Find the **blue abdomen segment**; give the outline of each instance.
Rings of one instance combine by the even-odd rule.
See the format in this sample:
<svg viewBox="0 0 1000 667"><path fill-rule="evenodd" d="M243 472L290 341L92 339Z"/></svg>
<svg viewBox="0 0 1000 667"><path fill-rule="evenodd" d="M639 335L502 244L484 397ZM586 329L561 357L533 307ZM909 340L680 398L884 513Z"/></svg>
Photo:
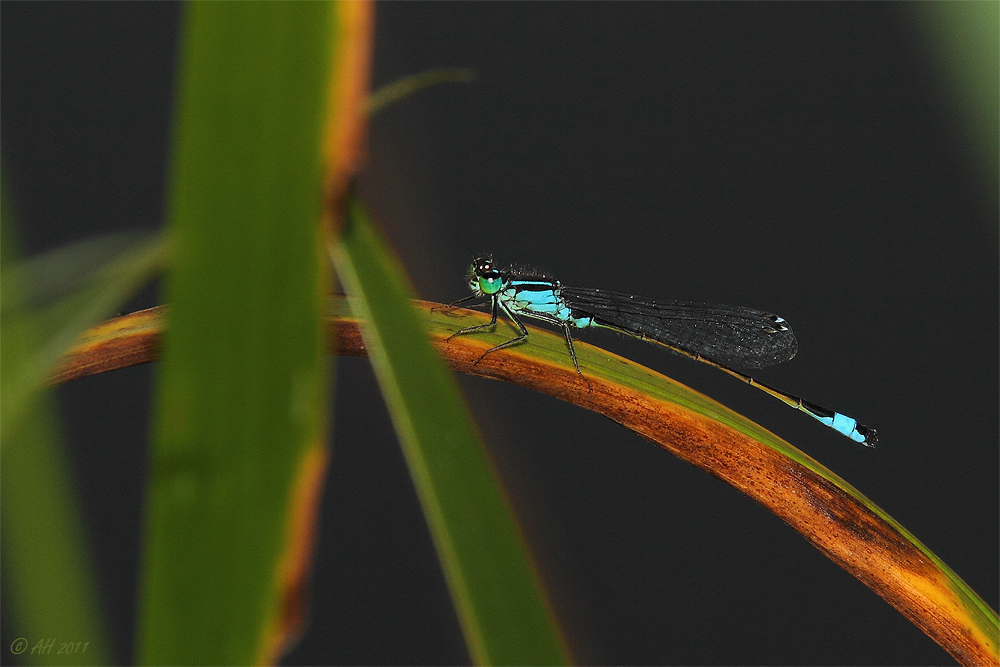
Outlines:
<svg viewBox="0 0 1000 667"><path fill-rule="evenodd" d="M840 413L834 413L833 417L818 417L819 421L836 430L855 441L863 442L864 438L857 433L857 421L854 419Z"/></svg>
<svg viewBox="0 0 1000 667"><path fill-rule="evenodd" d="M575 317L572 310L559 295L559 284L547 281L524 281L512 280L498 295L506 307L520 315L533 317L558 324L566 324L579 328L590 326L594 320L591 316Z"/></svg>
<svg viewBox="0 0 1000 667"><path fill-rule="evenodd" d="M856 442L873 448L878 440L874 429L859 424L856 420L841 413L830 411L800 399L799 407L808 414L824 424L832 428Z"/></svg>

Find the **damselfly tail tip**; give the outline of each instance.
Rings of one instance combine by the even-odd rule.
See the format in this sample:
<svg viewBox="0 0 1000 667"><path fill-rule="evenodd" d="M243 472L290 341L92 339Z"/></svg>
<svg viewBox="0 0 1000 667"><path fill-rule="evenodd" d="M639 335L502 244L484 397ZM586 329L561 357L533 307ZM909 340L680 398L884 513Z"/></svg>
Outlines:
<svg viewBox="0 0 1000 667"><path fill-rule="evenodd" d="M875 429L859 424L856 428L857 432L864 438L860 443L867 447L876 448L878 441L877 433Z"/></svg>

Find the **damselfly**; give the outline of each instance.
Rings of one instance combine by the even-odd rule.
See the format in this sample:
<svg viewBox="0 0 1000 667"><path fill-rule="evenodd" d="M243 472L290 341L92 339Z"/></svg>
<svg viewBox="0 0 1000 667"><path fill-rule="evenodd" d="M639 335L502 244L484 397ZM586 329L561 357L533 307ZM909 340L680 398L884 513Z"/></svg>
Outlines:
<svg viewBox="0 0 1000 667"><path fill-rule="evenodd" d="M655 300L600 289L568 287L545 275L514 269L498 269L491 258L475 259L467 279L473 294L449 305L453 306L484 297L491 301L491 323L464 328L449 337L495 328L499 311L503 311L519 330L519 335L485 351L475 363L491 353L527 340L528 332L520 318L524 316L547 322L562 329L576 372L586 381L580 369L573 343L572 328L603 327L662 345L674 351L717 368L769 394L861 444L874 448L877 441L876 431L843 414L822 407L758 381L742 371L778 364L793 358L797 351L797 341L788 323L778 315L743 307L681 301Z"/></svg>

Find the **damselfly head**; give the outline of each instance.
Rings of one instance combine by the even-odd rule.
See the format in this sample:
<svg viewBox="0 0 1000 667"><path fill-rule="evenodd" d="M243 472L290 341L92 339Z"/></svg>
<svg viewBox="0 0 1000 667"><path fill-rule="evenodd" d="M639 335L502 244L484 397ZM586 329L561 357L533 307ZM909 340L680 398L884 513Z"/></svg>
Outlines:
<svg viewBox="0 0 1000 667"><path fill-rule="evenodd" d="M487 258L477 258L474 262L471 268L468 280L470 290L477 294L492 295L499 291L502 287L502 278L499 272L494 265L492 257Z"/></svg>

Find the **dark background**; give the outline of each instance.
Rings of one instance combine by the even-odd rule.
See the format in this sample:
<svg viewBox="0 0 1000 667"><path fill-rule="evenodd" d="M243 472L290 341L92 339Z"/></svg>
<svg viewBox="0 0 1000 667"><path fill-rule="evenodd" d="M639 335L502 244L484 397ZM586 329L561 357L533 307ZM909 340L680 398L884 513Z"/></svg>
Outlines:
<svg viewBox="0 0 1000 667"><path fill-rule="evenodd" d="M792 322L801 344L797 358L758 377L878 427L881 447L863 448L717 371L619 336L585 333L584 338L665 372L758 421L828 465L907 527L995 608L998 604L998 215L995 183L985 186L907 3L765 4L683 3L394 3L378 5L374 87L434 66L475 68L475 83L434 87L385 110L373 120L361 192L400 254L421 297L447 302L465 295L463 275L475 252L545 268L565 282L653 296L744 304L778 312ZM612 664L945 664L950 658L892 608L747 497L602 417L497 381L460 379L520 518L579 661ZM164 3L2 3L2 156L27 252L35 253L106 231L161 227L180 5ZM408 475L367 361L341 358L338 362L332 461L313 580L311 626L286 664L453 664L468 660ZM58 389L63 418L118 660L131 660L150 401L155 364L79 381ZM159 303L152 287L127 307L131 310ZM10 660L6 616L2 660Z"/></svg>

